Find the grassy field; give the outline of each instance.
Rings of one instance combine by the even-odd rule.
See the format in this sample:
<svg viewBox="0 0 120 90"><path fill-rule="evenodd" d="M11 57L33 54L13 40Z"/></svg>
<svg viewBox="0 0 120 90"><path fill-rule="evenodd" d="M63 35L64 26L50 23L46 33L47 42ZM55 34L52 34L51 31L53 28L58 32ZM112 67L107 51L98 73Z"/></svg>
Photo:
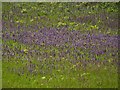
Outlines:
<svg viewBox="0 0 120 90"><path fill-rule="evenodd" d="M5 88L118 88L118 73L117 69L118 65L118 42L117 40L118 36L117 32L118 28L118 11L116 3L2 3L2 25L3 37L2 42L3 46L2 65L2 87Z"/></svg>

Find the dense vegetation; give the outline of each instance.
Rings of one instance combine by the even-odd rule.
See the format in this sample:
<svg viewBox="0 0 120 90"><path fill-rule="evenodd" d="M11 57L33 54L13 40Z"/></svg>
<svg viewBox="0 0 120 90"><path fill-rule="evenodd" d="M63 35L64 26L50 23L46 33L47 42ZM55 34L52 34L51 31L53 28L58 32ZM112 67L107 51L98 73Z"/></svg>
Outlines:
<svg viewBox="0 0 120 90"><path fill-rule="evenodd" d="M36 88L40 87L47 88L67 88L65 87L74 88L118 88L118 83L117 79L118 77L117 69L118 63L118 42L117 40L118 36L117 32L118 28L118 12L117 3L77 3L73 2L69 3L62 3L58 2L50 3L42 3L2 3L2 25L3 37L2 41L3 45L2 71L3 75L3 88L13 87L17 87L21 88L26 87L31 87Z"/></svg>

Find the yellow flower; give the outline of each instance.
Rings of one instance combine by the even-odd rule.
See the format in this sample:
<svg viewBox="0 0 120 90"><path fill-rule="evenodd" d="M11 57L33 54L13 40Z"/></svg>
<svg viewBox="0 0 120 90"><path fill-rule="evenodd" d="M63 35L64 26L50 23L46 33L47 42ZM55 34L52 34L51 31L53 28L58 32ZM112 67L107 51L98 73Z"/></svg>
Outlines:
<svg viewBox="0 0 120 90"><path fill-rule="evenodd" d="M30 22L33 22L35 20L31 19Z"/></svg>
<svg viewBox="0 0 120 90"><path fill-rule="evenodd" d="M52 57L51 55L50 57Z"/></svg>
<svg viewBox="0 0 120 90"><path fill-rule="evenodd" d="M42 77L42 79L45 79L47 77Z"/></svg>
<svg viewBox="0 0 120 90"><path fill-rule="evenodd" d="M28 50L26 49L24 49L24 53L28 53Z"/></svg>

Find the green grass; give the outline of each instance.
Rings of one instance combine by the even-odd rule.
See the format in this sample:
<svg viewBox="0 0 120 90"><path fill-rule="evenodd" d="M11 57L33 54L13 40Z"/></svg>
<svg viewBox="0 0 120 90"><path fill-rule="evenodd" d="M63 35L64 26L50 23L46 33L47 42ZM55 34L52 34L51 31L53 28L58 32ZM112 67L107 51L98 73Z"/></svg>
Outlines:
<svg viewBox="0 0 120 90"><path fill-rule="evenodd" d="M19 75L13 71L10 70L13 70L9 68L16 68L22 66L21 68L25 66L24 65L19 63L19 65L16 64L16 62L12 62L15 59L9 59L12 61L10 62L6 62L4 59L3 64L3 87L8 88L14 87L21 88L28 88L26 87L33 88L37 87L51 88L55 88L59 87L64 88L70 87L68 88L117 88L118 86L117 77L117 70L115 66L110 67L112 66L110 65L105 66L101 65L99 68L97 65L93 65L85 70L82 68L75 68L71 69L71 70L67 68L67 69L63 71L63 69L62 69L58 71L54 69L51 74L36 74L38 75L33 74L33 75L29 73L27 74ZM67 62L62 64L64 64L64 66L68 66L68 64ZM45 79L42 79L42 77L45 77ZM9 69L6 68L8 67Z"/></svg>
<svg viewBox="0 0 120 90"><path fill-rule="evenodd" d="M110 55L106 56L106 54L104 54L94 57L101 61L107 60L108 62L107 64L99 63L96 64L95 62L91 63L87 63L87 67L84 67L84 63L73 62L77 59L74 58L74 54L76 54L73 47L64 48L64 47L39 45L31 44L33 45L25 44L24 44L20 42L11 40L12 39L4 39L2 40L3 48L3 52L4 54L2 58L2 87L5 88L117 88L118 86L118 81L117 66L111 63L115 59L116 61L116 58L114 58ZM14 27L20 26L18 25L24 26L24 25L29 27L30 25L35 26L38 24L40 26L33 31L37 32L40 28L41 29L45 27L50 28L48 27L56 28L61 29L59 28L67 27L68 30L80 30L81 33L95 32L99 34L102 33L102 34L115 35L117 34L117 28L111 28L105 24L105 22L109 22L108 19L103 20L104 18L99 17L99 14L106 14L110 20L116 20L116 16L117 12L115 8L115 3L113 4L108 3L104 4L104 3L93 5L91 6L86 3L74 3L76 4L68 3L14 3L3 3L3 8L2 6L3 12L3 21L9 22L3 27L7 27L7 30L3 30L3 33L10 33L12 37L12 35L16 32L12 32L11 33L9 24L11 19L15 22ZM84 59L79 56L76 58L80 61L85 60L89 61L92 57L89 58L89 48L85 50L79 47L77 49L79 53L83 55ZM88 21L85 17L93 16L94 14L98 17L93 19L96 20L95 25L91 23L91 19L90 17ZM29 71L30 60L31 61L33 66L34 64L35 66L32 73ZM70 51L70 55L66 54L61 57L60 58L60 53L63 52L63 53L67 51L69 49ZM86 20L83 22L77 21L77 18L81 18ZM15 31L21 32L27 30L19 29L21 30L17 30ZM113 7L106 8L107 5L111 5ZM28 31L34 29L29 28L31 29L27 29ZM55 57L52 53L56 53ZM46 53L48 56L47 58L45 55ZM17 9L17 12L13 10ZM30 51L33 51L31 54ZM21 73L24 71L24 74ZM35 50L38 52L34 52ZM110 11L113 10L113 12ZM111 51L113 50L112 48ZM1 86L1 81L0 84Z"/></svg>
<svg viewBox="0 0 120 90"><path fill-rule="evenodd" d="M14 3L13 7L12 6L13 3L3 3L3 14L4 14L7 16L3 16L3 20L6 21L7 21L9 16L7 14L8 11L12 17L13 15L15 16L11 19L15 22L15 26L21 25L25 25L29 27L30 25L35 26L37 25L35 24L39 24L39 29L46 27L49 28L53 27L54 28L61 28L65 26L66 27L67 25L69 31L70 30L79 30L82 32L93 31L95 28L95 31L99 33L103 33L116 34L117 27L115 30L114 30L110 28L106 25L105 26L105 22L109 22L107 23L114 21L116 18L117 20L117 11L116 4L114 3L108 3L108 5L111 5L111 7L107 8L106 7L104 4L100 3L97 4L92 6L92 5L85 6L85 3L74 3L76 4L68 3L27 3L27 6L26 3ZM85 18L85 22L76 21L77 18L81 18L81 16L84 20ZM85 16L93 16L95 15L98 17L94 18L96 17L89 18L89 20L86 20ZM13 11L12 10L15 6L18 11L17 12L17 13ZM99 14L107 15L106 16L104 17L100 17ZM95 25L90 22L94 20L95 21L97 21L95 24ZM109 29L108 32L105 32L104 28L105 29ZM109 11L111 10L114 10L113 12ZM106 19L106 17L107 16L108 18L109 19ZM16 13L16 15L14 15L14 13ZM110 21L107 21L109 20L110 18ZM105 4L107 5L107 3ZM110 10L108 10L109 8ZM34 12L36 13L33 13ZM59 17L61 18L58 18Z"/></svg>
<svg viewBox="0 0 120 90"><path fill-rule="evenodd" d="M15 55L10 57L3 57L2 68L3 78L2 76L3 87L6 88L14 87L21 88L21 87L24 88L30 87L31 88L37 87L38 88L58 88L56 87L64 88L68 88L66 87L73 88L117 88L118 86L117 77L117 68L115 65L111 65L111 63L105 64L107 65L99 64L93 64L95 63L89 64L88 62L88 67L84 68L82 63L76 64L71 63L68 61L69 57L73 58L72 57L71 55L68 57L61 58L61 61L58 62L52 61L57 59L56 58L59 56L46 58L46 61L42 56L38 56L35 54L31 57L28 53L28 56L27 57L25 52L22 56L22 53L17 54L15 48L11 46L13 45L15 42L16 46L15 44L16 48L20 44L11 40L6 40L6 42L2 42L5 44L10 46L11 50L14 50ZM37 65L34 70L34 73L32 74L28 71L27 63L29 66L29 61L25 60L30 57L30 58L32 61L33 64ZM49 51L55 50L59 53L60 52L62 52L58 49L60 48L52 47L52 50L48 46L45 50L44 47L44 46L40 48L42 52L42 53L47 52L49 55ZM47 71L49 64L53 64L51 63L54 62L54 66L57 66L57 64L59 68L57 69L53 68L51 72L49 70ZM41 68L39 66L42 64L44 64L44 66L41 71L45 71L45 75L44 73L39 73L35 74L35 72L39 72ZM45 60L41 61L43 62L39 62L36 57L40 57ZM24 68L24 73L22 76L22 68ZM39 50L39 48L37 47L33 49ZM85 58L89 60L86 54L86 56ZM26 47L25 46L21 44L22 47ZM80 52L82 53L87 53L87 50L86 52ZM42 79L42 77L45 77L45 79ZM79 48L80 50L81 51L83 49ZM70 50L72 51L73 49L71 48ZM29 49L28 45L27 48ZM18 47L17 49L19 50ZM11 44L12 41L12 45ZM20 55L20 59L19 57ZM22 62L23 60L23 64Z"/></svg>
<svg viewBox="0 0 120 90"><path fill-rule="evenodd" d="M0 60L0 88L2 88L2 60Z"/></svg>

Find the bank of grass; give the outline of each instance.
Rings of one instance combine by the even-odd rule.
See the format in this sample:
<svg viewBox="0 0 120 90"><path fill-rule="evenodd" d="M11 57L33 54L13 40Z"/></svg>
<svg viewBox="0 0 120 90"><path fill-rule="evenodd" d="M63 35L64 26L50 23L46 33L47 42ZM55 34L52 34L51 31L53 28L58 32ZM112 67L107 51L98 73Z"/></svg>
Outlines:
<svg viewBox="0 0 120 90"><path fill-rule="evenodd" d="M52 70L53 73L49 74L36 74L38 75L33 74L33 75L29 73L29 74L26 73L22 75L23 74L19 75L19 74L14 72L14 69L12 72L12 69L7 69L7 67L10 68L17 68L19 66L23 66L22 64L16 65L15 63L11 62L5 62L4 60L3 65L3 76L2 80L3 84L3 88L9 88L13 87L20 88L58 88L56 87L63 88L117 88L118 86L118 82L117 77L118 79L117 71L116 67L111 65L105 66L103 65L99 67L97 65L93 65L85 70L82 68L77 69L77 71L74 67L72 70L68 70L71 68L67 68L66 73L64 69L65 74L64 72L63 74L62 68L59 72L56 70ZM67 66L67 63L65 63L63 64ZM8 58L11 60L14 60L12 59ZM69 73L67 72L70 71Z"/></svg>
<svg viewBox="0 0 120 90"><path fill-rule="evenodd" d="M46 88L117 88L118 86L118 82L117 77L118 79L117 70L117 66L109 62L104 64L99 63L95 64L94 62L92 63L86 63L89 65L85 66L82 62L78 63L72 63L72 62L67 59L69 59L67 56L63 58L61 58L61 60L57 62L57 61L54 60L57 59L58 56L54 57L50 56L52 57L46 59L41 56L35 54L31 57L29 53L28 55L28 57L24 51L24 53L20 53L21 49L17 48L18 50L18 51L14 49L16 48L11 46L14 45L15 42L17 44L14 46L18 47L19 45L19 43L11 40L6 40L6 42L2 42L5 44L3 45L9 45L10 50L14 50L14 55L12 56L3 56L2 69L2 76L3 88L9 88L13 87L22 88ZM26 59L30 59L33 65L34 63L35 67L32 73L30 72L29 68L30 62ZM50 52L51 50L49 46L48 46L45 50L44 47L42 47L40 48L43 53L43 51ZM35 57L41 57L42 61L36 60L39 59ZM24 47L23 50L26 48L24 44L23 46L21 43L21 47ZM55 50L57 50L57 48L53 47L51 48ZM87 57L86 55L86 59L89 60L91 60ZM38 47L34 48L34 49L38 50ZM44 65L43 68L41 68L42 66L40 65ZM62 51L58 50L58 53ZM71 58L72 60L72 55L70 55ZM86 52L82 52L85 53L87 53L87 49ZM58 68L55 67L59 66L58 67ZM83 59L78 59L81 60ZM51 68L52 65L53 67ZM12 41L12 45L11 43Z"/></svg>
<svg viewBox="0 0 120 90"><path fill-rule="evenodd" d="M0 60L0 88L2 88L2 60Z"/></svg>
<svg viewBox="0 0 120 90"><path fill-rule="evenodd" d="M93 59L88 56L89 52L89 48L85 50L81 49L82 48L77 48L80 54L84 54L84 58L82 58L78 55L77 59L83 62L73 62L76 60L73 56L74 52L74 47L69 47L70 54L63 57L58 56L60 52L68 50L68 48L53 46L37 45L33 44L33 45L26 44L16 41L14 41L9 38L7 39L3 38L3 47L2 68L2 87L5 88L37 88L74 88L118 88L118 82L117 65L112 63L113 57L104 55L97 56L97 59L99 59L99 63L93 62L89 62L85 67L84 60L88 60ZM116 21L116 10L113 4L108 3L108 5L112 5L114 7L106 8L107 4L101 3L90 6L86 3L31 3L3 3L3 23L6 22L8 23L3 24L3 34L7 35L8 33L11 36L17 33L17 34L26 31L26 30L37 31L45 27L50 28L57 28L59 29L65 27L70 31L75 30L80 30L81 34L83 33L94 32L100 34L116 35L117 33L117 28L113 25ZM31 73L32 68L28 68L30 64L34 65L34 68ZM94 14L98 17L93 19L95 20L90 19ZM55 51L56 55L57 56L53 57L52 52ZM107 63L103 64L104 59L107 59ZM47 52L48 57L43 56ZM95 24L91 23L96 20ZM108 17L104 16L108 14ZM113 23L110 25L109 22ZM12 29L9 24L13 27ZM104 18L108 18L104 20ZM108 26L112 26L112 28ZM110 11L113 10L113 12ZM80 21L83 20L83 22Z"/></svg>

